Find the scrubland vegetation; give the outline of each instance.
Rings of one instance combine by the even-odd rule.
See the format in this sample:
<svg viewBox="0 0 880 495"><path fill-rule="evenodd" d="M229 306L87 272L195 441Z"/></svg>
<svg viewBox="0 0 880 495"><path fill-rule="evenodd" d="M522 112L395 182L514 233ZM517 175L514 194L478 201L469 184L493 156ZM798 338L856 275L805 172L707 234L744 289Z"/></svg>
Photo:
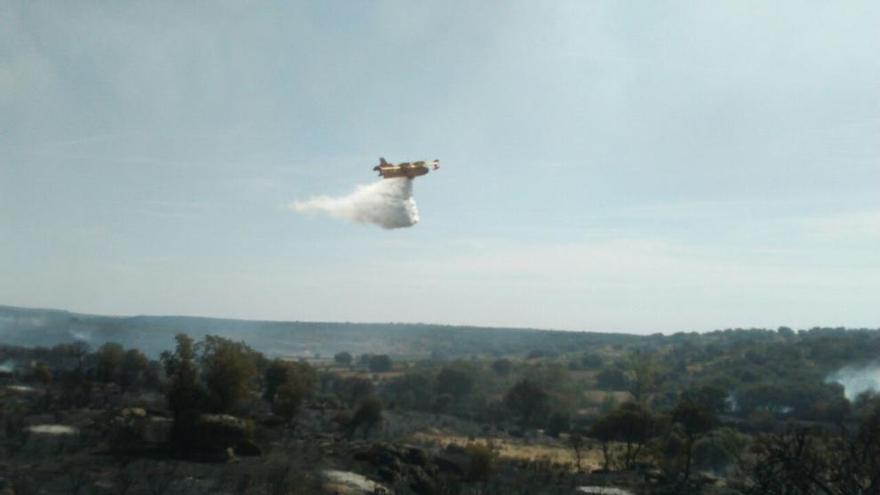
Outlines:
<svg viewBox="0 0 880 495"><path fill-rule="evenodd" d="M321 356L251 348L246 337L175 335L161 354L153 355L115 343L0 347L0 427L0 489L17 494L42 493L192 494L203 493L415 493L419 494L598 493L612 487L633 494L690 493L723 494L880 494L880 397L870 391L847 398L844 387L828 378L842 368L869 364L880 355L880 331L817 328L798 332L784 327L774 330L738 329L703 333L643 336L442 328L386 352L341 350ZM325 347L339 337L330 331L319 337ZM122 342L132 340L124 327L117 328Z"/></svg>

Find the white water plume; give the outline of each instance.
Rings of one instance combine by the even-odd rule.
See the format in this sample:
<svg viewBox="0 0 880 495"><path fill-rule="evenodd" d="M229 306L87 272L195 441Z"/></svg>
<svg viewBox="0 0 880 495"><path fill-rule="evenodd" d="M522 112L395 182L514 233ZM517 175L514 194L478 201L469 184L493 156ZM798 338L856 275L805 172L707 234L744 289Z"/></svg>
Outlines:
<svg viewBox="0 0 880 495"><path fill-rule="evenodd" d="M303 201L297 201L291 204L289 208L302 213L322 213L332 217L360 223L368 223L378 225L386 229L411 227L419 221L417 206L412 194L412 180L405 178L382 179L383 180L367 185L361 185L351 194L339 197L320 196Z"/></svg>

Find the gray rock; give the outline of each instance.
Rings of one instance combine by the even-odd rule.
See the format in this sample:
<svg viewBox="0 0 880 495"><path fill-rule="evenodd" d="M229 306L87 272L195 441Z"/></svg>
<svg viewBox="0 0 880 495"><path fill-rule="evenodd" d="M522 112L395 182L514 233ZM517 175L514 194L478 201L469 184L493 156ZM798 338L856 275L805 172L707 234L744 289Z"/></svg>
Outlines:
<svg viewBox="0 0 880 495"><path fill-rule="evenodd" d="M56 424L43 424L26 427L27 438L23 450L32 455L55 455L67 448L76 445L79 439L79 430L68 425Z"/></svg>
<svg viewBox="0 0 880 495"><path fill-rule="evenodd" d="M143 441L150 443L159 444L168 442L170 439L171 431L174 423L172 419L163 417L149 417L143 422L142 437Z"/></svg>

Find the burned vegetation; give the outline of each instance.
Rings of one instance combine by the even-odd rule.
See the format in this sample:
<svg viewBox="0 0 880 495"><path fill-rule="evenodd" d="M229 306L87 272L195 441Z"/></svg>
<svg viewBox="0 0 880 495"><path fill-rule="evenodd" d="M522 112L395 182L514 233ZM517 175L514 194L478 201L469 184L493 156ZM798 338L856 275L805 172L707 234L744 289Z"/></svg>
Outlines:
<svg viewBox="0 0 880 495"><path fill-rule="evenodd" d="M880 400L868 386L856 387L839 377L841 369L866 370L880 352L880 333L873 330L815 329L797 332L783 328L776 330L728 330L697 334L654 335L644 337L511 331L445 329L426 339L400 340L388 351L357 352L358 342L321 356L317 351L290 353L223 336L177 333L162 353L146 354L133 346L76 342L45 346L0 346L0 493L131 494L296 494L329 493L464 494L868 494L880 492ZM324 349L343 341L329 331L311 345ZM120 342L132 337L120 326Z"/></svg>

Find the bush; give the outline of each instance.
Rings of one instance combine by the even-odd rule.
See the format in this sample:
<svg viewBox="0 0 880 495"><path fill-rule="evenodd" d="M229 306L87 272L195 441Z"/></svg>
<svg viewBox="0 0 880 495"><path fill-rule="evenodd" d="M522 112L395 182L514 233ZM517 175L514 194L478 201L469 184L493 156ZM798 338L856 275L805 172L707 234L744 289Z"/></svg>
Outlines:
<svg viewBox="0 0 880 495"><path fill-rule="evenodd" d="M227 415L210 415L206 414L198 417L195 422L195 446L201 450L217 452L230 447L235 448L244 443L251 441L254 427L251 421Z"/></svg>
<svg viewBox="0 0 880 495"><path fill-rule="evenodd" d="M375 426L381 422L382 418L383 405L381 401L373 396L364 400L363 402L353 415L349 424L350 434L353 434L356 429L363 427L365 438Z"/></svg>
<svg viewBox="0 0 880 495"><path fill-rule="evenodd" d="M444 367L437 376L436 381L436 389L439 394L450 394L454 399L458 400L470 393L474 383L473 374L461 368Z"/></svg>
<svg viewBox="0 0 880 495"><path fill-rule="evenodd" d="M472 481L485 481L493 473L498 455L491 445L477 444L469 444L465 449L469 459L467 470L467 477Z"/></svg>
<svg viewBox="0 0 880 495"><path fill-rule="evenodd" d="M370 357L369 362L369 370L375 373L383 372L387 372L392 370L392 361L388 355L375 355Z"/></svg>
<svg viewBox="0 0 880 495"><path fill-rule="evenodd" d="M695 442L694 451L695 467L704 470L710 470L722 475L727 474L733 468L740 457L741 452L745 449L748 443L748 438L732 429L728 428L721 428L716 430Z"/></svg>
<svg viewBox="0 0 880 495"><path fill-rule="evenodd" d="M269 383L268 376L271 370L274 392L271 398L271 402L274 412L289 422L297 415L303 402L314 393L318 380L317 372L309 363L287 362L276 360L267 369L267 389Z"/></svg>
<svg viewBox="0 0 880 495"><path fill-rule="evenodd" d="M342 366L349 366L353 363L353 358L351 354L347 352L341 352L334 355L334 361L338 364Z"/></svg>
<svg viewBox="0 0 880 495"><path fill-rule="evenodd" d="M602 367L604 363L603 359L600 354L586 353L581 359L581 364L583 368L592 369L598 369Z"/></svg>
<svg viewBox="0 0 880 495"><path fill-rule="evenodd" d="M510 360L506 359L499 359L494 361L491 366L493 371L500 376L507 376L511 372L512 368L512 364Z"/></svg>
<svg viewBox="0 0 880 495"><path fill-rule="evenodd" d="M627 380L625 375L622 370L612 368L608 368L599 373L596 378L596 384L599 389L611 391L616 390L624 390L627 385Z"/></svg>
<svg viewBox="0 0 880 495"><path fill-rule="evenodd" d="M125 353L123 348L119 343L105 343L96 353L97 363L96 373L98 380L104 382L111 382L117 380L125 357Z"/></svg>
<svg viewBox="0 0 880 495"><path fill-rule="evenodd" d="M542 388L527 380L522 380L512 387L507 393L504 398L504 405L518 417L523 427L543 425L549 411L549 396Z"/></svg>
<svg viewBox="0 0 880 495"><path fill-rule="evenodd" d="M609 444L614 441L625 443L622 462L624 468L630 469L634 467L643 445L655 435L657 428L657 420L648 410L636 403L626 403L601 417L590 427L589 436L600 441L602 446L605 468L609 470L612 460L610 456Z"/></svg>
<svg viewBox="0 0 880 495"><path fill-rule="evenodd" d="M52 373L50 369L47 364L42 362L39 362L34 365L32 374L32 378L43 385L47 385L51 384L53 377Z"/></svg>

